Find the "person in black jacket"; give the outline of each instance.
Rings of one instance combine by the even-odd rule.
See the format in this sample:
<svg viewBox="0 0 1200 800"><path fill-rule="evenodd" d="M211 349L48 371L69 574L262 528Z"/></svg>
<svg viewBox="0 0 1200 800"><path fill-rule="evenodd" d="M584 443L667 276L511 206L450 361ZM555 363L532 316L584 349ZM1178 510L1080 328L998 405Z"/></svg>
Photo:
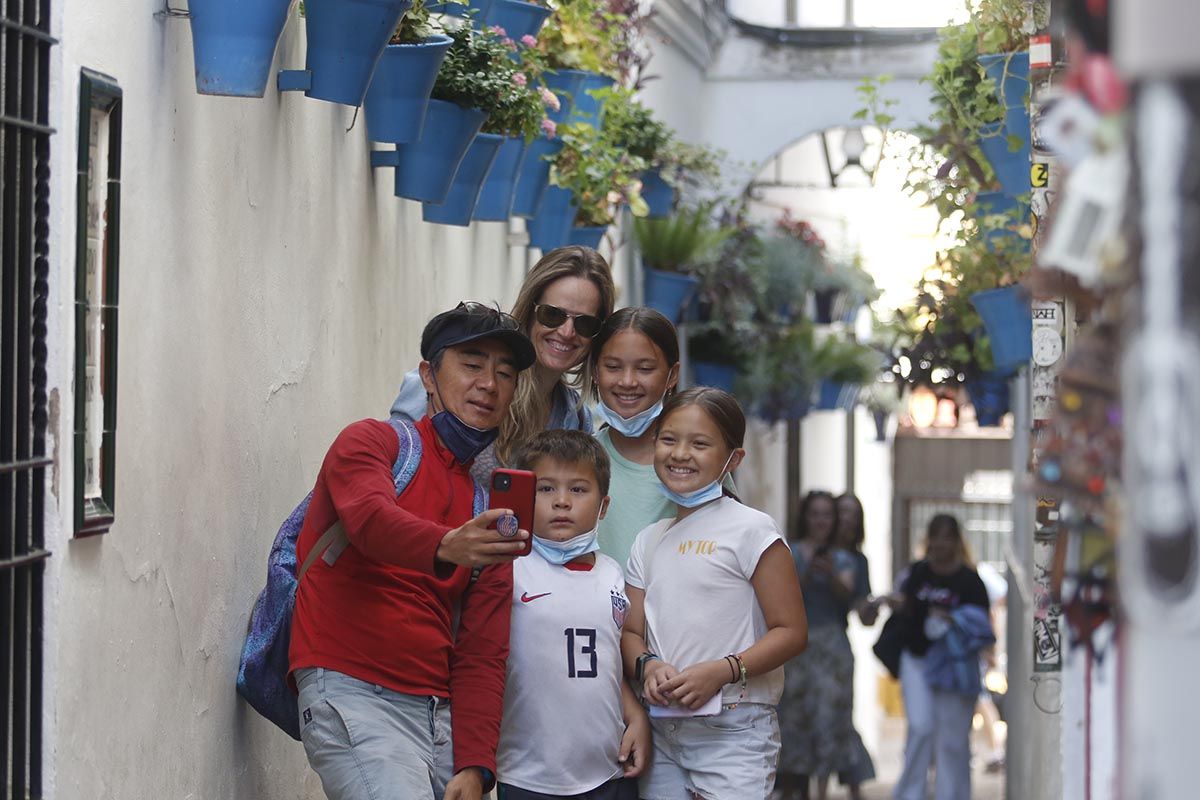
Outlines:
<svg viewBox="0 0 1200 800"><path fill-rule="evenodd" d="M938 514L929 522L925 559L913 563L895 601L904 626L904 642L900 664L900 680L908 722L904 769L894 791L894 800L924 800L930 763L936 760L935 800L970 800L970 731L976 697L932 687L926 679L923 658L933 642L949 629L951 611L964 604L975 604L987 611L990 604L984 584L971 564L958 520L949 514Z"/></svg>

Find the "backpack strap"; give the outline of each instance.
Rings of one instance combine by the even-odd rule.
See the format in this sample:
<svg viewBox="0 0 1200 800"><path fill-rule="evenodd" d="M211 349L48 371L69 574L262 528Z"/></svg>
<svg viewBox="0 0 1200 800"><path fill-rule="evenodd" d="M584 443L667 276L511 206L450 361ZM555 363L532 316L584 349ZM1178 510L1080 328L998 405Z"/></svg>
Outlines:
<svg viewBox="0 0 1200 800"><path fill-rule="evenodd" d="M397 498L403 492L415 474L422 455L422 443L413 425L406 420L394 417L388 421L396 433L399 441L398 454L392 468L393 479ZM338 520L322 535L310 552L297 574L297 584L319 554L328 566L332 566L350 543L343 524Z"/></svg>
<svg viewBox="0 0 1200 800"><path fill-rule="evenodd" d="M318 556L329 551L334 542L341 540L348 543L344 527L339 520L322 534L309 553L297 573L296 578L297 585L301 581Z"/></svg>

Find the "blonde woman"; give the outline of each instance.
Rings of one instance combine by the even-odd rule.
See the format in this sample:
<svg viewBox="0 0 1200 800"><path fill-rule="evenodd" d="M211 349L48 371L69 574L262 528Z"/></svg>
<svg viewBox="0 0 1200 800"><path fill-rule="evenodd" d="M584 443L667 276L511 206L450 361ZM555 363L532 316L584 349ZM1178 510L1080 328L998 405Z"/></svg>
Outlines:
<svg viewBox="0 0 1200 800"><path fill-rule="evenodd" d="M614 307L615 291L609 265L599 253L588 247L572 246L555 249L542 257L527 275L511 313L533 344L538 359L533 367L520 373L513 403L496 436L476 436L467 428L463 434L474 439L477 449L471 474L485 487L494 467L509 463L515 449L539 431L547 429L573 429L593 432L592 418L580 390L589 392L592 384L589 358L592 342ZM405 375L390 415L416 420L425 414L428 399L416 368Z"/></svg>

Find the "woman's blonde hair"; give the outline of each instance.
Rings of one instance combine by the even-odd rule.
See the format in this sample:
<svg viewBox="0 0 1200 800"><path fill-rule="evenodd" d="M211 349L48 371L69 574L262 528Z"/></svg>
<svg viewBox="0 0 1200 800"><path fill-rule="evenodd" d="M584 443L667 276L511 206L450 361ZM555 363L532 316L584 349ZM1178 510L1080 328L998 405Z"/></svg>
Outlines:
<svg viewBox="0 0 1200 800"><path fill-rule="evenodd" d="M563 277L577 277L592 281L601 296L597 314L602 321L612 313L615 302L615 288L608 262L595 249L579 246L569 246L553 250L542 257L527 275L511 313L526 334L531 334L534 323L534 312L546 288ZM519 372L515 395L508 414L502 424L495 451L501 463L508 463L516 447L545 428L550 408L550 398L537 390L534 369ZM581 363L563 376L562 382L582 392L585 402L590 401L592 393L591 364L585 353Z"/></svg>

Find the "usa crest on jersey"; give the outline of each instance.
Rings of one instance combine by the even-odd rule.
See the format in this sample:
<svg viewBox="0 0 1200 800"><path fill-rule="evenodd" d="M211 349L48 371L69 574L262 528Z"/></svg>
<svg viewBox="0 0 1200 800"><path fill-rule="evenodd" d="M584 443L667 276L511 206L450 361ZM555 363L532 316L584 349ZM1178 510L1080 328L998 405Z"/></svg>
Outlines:
<svg viewBox="0 0 1200 800"><path fill-rule="evenodd" d="M616 589L611 589L610 595L612 606L612 618L618 630L622 629L626 618L629 605L627 598Z"/></svg>

